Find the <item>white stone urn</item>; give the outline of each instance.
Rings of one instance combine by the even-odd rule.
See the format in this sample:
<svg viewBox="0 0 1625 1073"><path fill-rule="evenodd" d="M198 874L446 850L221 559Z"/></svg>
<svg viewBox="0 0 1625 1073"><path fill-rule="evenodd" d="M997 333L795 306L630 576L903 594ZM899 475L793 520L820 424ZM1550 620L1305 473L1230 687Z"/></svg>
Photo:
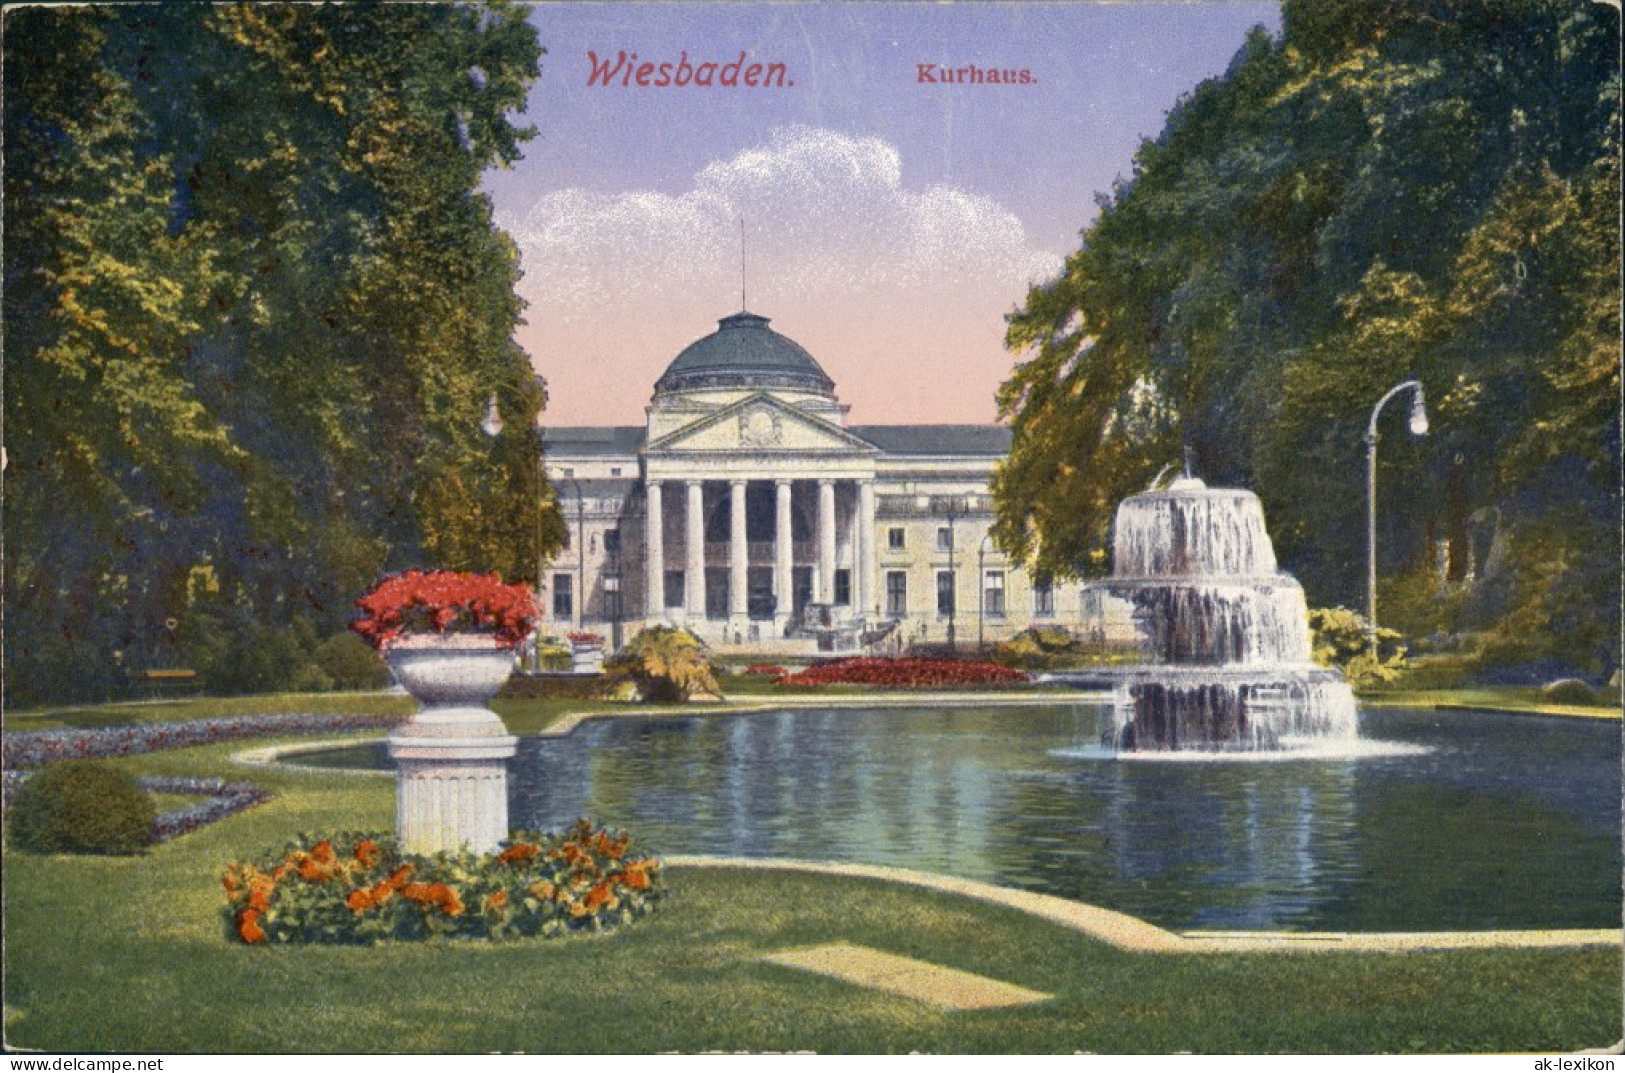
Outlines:
<svg viewBox="0 0 1625 1073"><path fill-rule="evenodd" d="M389 754L397 766L397 833L404 852L423 854L464 849L483 854L495 852L508 836L506 766L518 743L487 704L513 672L513 651L497 647L484 635L404 635L389 646L384 655L396 679L419 703L419 710L388 737Z"/></svg>

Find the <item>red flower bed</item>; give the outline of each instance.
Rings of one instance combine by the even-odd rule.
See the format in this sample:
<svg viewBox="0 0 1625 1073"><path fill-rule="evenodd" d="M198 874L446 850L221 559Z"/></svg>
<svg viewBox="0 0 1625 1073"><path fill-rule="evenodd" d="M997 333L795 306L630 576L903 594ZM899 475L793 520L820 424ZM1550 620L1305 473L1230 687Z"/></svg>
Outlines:
<svg viewBox="0 0 1625 1073"><path fill-rule="evenodd" d="M858 684L901 689L984 687L1024 683L1030 679L1022 672L988 662L913 658L852 658L815 666L780 680L780 684L792 686L838 684Z"/></svg>
<svg viewBox="0 0 1625 1073"><path fill-rule="evenodd" d="M747 667L743 673L748 677L763 677L770 678L776 681L787 677L789 673L784 667L777 665L754 664Z"/></svg>

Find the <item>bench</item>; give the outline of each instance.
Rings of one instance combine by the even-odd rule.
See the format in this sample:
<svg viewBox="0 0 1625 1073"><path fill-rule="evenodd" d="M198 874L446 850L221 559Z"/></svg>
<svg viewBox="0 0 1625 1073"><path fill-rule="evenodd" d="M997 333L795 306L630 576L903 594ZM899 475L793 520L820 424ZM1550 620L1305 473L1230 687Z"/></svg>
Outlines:
<svg viewBox="0 0 1625 1073"><path fill-rule="evenodd" d="M137 687L145 697L158 698L191 692L198 684L198 676L196 671L191 669L178 668L176 669L149 669L137 672L135 678Z"/></svg>

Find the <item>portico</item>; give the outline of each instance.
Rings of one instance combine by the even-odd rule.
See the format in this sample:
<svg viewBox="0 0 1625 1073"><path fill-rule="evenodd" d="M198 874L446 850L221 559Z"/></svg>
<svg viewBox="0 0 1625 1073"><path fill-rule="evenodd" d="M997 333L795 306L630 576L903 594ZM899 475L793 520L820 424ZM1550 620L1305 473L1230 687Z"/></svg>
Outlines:
<svg viewBox="0 0 1625 1073"><path fill-rule="evenodd" d="M660 554L650 554L643 615L650 622L685 626L704 636L723 633L729 643L785 636L793 621L802 621L809 608L832 623L855 624L875 615L867 579L874 574L874 542L863 538L876 526L873 464L864 472L863 459L853 459L825 474L806 474L804 466L765 467L754 473L728 473L729 466L712 459L706 473L675 459L653 465L644 481L646 545ZM677 504L668 518L666 503Z"/></svg>

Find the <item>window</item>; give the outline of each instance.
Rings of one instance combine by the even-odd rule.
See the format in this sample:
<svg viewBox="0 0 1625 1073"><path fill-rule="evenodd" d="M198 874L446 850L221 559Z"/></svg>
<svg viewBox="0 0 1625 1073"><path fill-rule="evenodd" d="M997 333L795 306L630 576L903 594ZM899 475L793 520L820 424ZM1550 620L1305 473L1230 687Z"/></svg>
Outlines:
<svg viewBox="0 0 1625 1073"><path fill-rule="evenodd" d="M901 618L907 614L907 576L905 571L888 571L886 575L886 613L888 617Z"/></svg>
<svg viewBox="0 0 1625 1073"><path fill-rule="evenodd" d="M905 548L905 529L900 527L895 527L888 530L888 548L894 550L901 550Z"/></svg>
<svg viewBox="0 0 1625 1073"><path fill-rule="evenodd" d="M685 574L684 570L666 570L664 574L664 606L668 608L681 607L685 605L685 588L684 584Z"/></svg>
<svg viewBox="0 0 1625 1073"><path fill-rule="evenodd" d="M569 528L565 527L563 531L562 542L561 548L566 551L570 549L572 545L572 538Z"/></svg>
<svg viewBox="0 0 1625 1073"><path fill-rule="evenodd" d="M569 574L553 574L552 615L553 619L573 619L573 577Z"/></svg>
<svg viewBox="0 0 1625 1073"><path fill-rule="evenodd" d="M604 549L607 554L618 555L621 550L621 535L617 527L604 532Z"/></svg>
<svg viewBox="0 0 1625 1073"><path fill-rule="evenodd" d="M949 571L939 571L937 575L937 615L942 616L950 616L954 613L955 601L955 595L954 574Z"/></svg>
<svg viewBox="0 0 1625 1073"><path fill-rule="evenodd" d="M946 551L951 550L953 543L953 532L952 527L943 526L937 529L936 549L942 551Z"/></svg>
<svg viewBox="0 0 1625 1073"><path fill-rule="evenodd" d="M619 575L611 573L604 576L603 581L603 590L605 606L604 610L606 615L613 621L618 622L622 616L622 597Z"/></svg>
<svg viewBox="0 0 1625 1073"><path fill-rule="evenodd" d="M836 605L849 606L851 602L851 571L847 569L836 569L834 576L834 598L832 602Z"/></svg>
<svg viewBox="0 0 1625 1073"><path fill-rule="evenodd" d="M984 580L984 610L987 617L1002 618L1005 613L1005 575L1003 570L986 570Z"/></svg>
<svg viewBox="0 0 1625 1073"><path fill-rule="evenodd" d="M622 476L622 469L619 467L612 467L610 471L611 477L618 477Z"/></svg>
<svg viewBox="0 0 1625 1073"><path fill-rule="evenodd" d="M1033 597L1033 612L1035 617L1054 617L1054 593L1053 580L1047 577L1034 580Z"/></svg>

